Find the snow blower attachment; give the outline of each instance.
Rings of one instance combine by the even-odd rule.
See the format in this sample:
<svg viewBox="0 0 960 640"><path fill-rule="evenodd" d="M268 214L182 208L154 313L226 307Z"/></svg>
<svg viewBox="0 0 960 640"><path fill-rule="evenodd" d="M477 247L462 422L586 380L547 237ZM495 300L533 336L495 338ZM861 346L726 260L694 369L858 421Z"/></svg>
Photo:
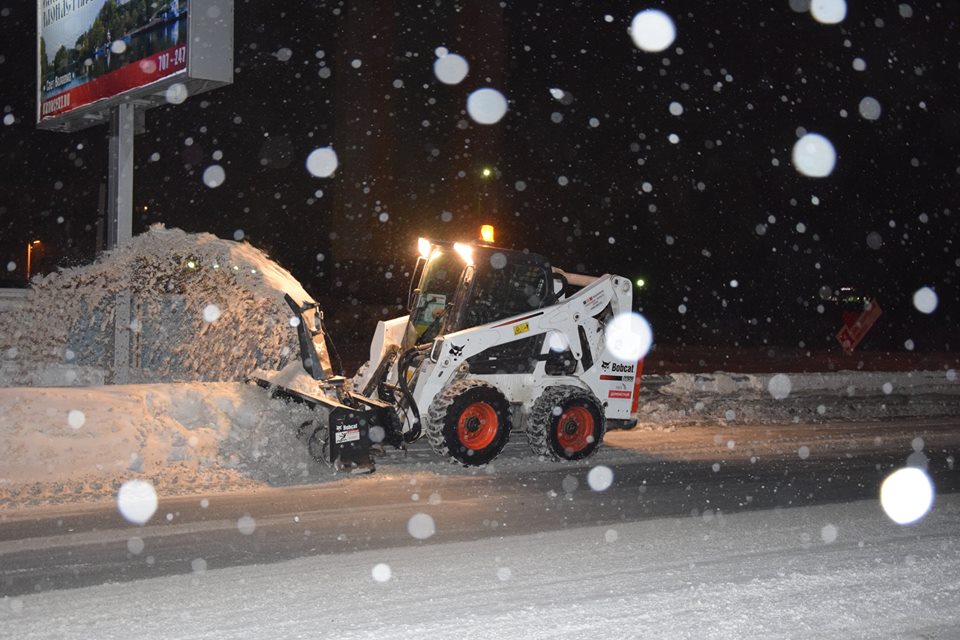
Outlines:
<svg viewBox="0 0 960 640"><path fill-rule="evenodd" d="M311 455L317 460L328 464L336 469L360 473L373 471L375 467L371 455L371 448L378 443L396 444L401 438L395 410L387 404L380 401L351 394L344 390L344 377L333 375L326 336L323 326L323 314L317 303L299 304L287 294L284 298L296 315L302 368L311 377L296 376L296 363L272 377L255 377L254 382L270 391L272 397L289 400L309 406L314 412L314 418L301 425L297 437L305 438Z"/></svg>
<svg viewBox="0 0 960 640"><path fill-rule="evenodd" d="M621 347L635 340L615 330L614 320L631 312L632 282L615 274L595 277L563 272L538 255L480 244L445 243L420 239L420 253L411 282L407 316L379 322L370 347L369 359L349 382L332 372L329 347L333 346L323 328L323 315L316 303L301 304L285 296L296 316L302 368L295 363L282 371L256 381L277 396L305 403L315 410L315 418L300 428L314 457L344 470L373 471L371 453L384 443L400 449L424 436L439 455L467 466L483 465L500 454L514 429L523 431L534 453L551 460L578 460L594 454L608 428L633 428L642 362Z"/></svg>

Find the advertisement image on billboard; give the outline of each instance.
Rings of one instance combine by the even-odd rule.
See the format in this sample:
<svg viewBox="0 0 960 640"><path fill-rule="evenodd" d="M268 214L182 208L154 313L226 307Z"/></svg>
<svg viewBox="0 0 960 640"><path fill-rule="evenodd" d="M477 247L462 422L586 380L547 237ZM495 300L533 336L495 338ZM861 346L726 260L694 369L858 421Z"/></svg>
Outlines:
<svg viewBox="0 0 960 640"><path fill-rule="evenodd" d="M188 64L188 28L189 0L38 0L39 55L38 72L38 121L63 116L79 108L96 103L186 72Z"/></svg>

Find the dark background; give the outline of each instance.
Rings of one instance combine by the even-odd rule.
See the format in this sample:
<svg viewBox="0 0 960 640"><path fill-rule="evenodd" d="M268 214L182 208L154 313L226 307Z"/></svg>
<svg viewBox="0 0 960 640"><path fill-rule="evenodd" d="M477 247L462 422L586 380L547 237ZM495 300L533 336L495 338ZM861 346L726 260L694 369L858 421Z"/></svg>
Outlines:
<svg viewBox="0 0 960 640"><path fill-rule="evenodd" d="M841 25L822 25L787 1L639 2L329 2L236 0L236 75L232 86L147 112L147 132L136 137L135 234L153 223L245 239L270 254L323 302L344 340L367 340L377 318L401 314L418 235L471 240L482 222L496 224L499 245L542 253L567 271L619 273L648 283L634 295L660 342L837 349L833 337L841 322L837 304L821 300L821 288L849 285L877 298L885 313L863 346L902 351L910 339L918 350L956 350L960 141L960 5L956 0L918 3L851 3ZM0 0L0 109L15 120L0 126L0 278L4 287L23 284L26 242L41 238L34 271L90 262L98 249L98 197L108 169L105 125L69 135L35 130L35 9L32 3ZM800 127L826 135L838 150L837 167L827 179L804 178L789 159ZM677 40L661 54L639 51L626 32L634 13L653 5L667 11L677 24ZM467 94L486 85L506 94L510 112L495 126L477 125L465 112ZM437 46L467 57L471 71L460 85L444 86L432 74ZM304 167L309 151L330 144L341 164L333 178L313 178ZM911 296L924 285L937 291L940 306L929 316L914 309ZM876 97L884 110L876 122L860 117L857 106L864 96ZM216 190L203 185L203 169L221 163L227 180ZM573 101L552 98L550 88L561 88ZM672 100L685 108L678 118L667 111ZM866 243L871 232L883 238L879 249ZM866 60L866 71L853 70L857 56Z"/></svg>

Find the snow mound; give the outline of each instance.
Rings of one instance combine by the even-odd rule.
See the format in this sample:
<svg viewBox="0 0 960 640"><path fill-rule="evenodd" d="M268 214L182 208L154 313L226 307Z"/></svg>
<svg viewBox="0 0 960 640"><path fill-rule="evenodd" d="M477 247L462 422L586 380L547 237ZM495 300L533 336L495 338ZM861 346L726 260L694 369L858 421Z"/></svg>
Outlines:
<svg viewBox="0 0 960 640"><path fill-rule="evenodd" d="M814 423L837 420L862 421L904 418L956 416L960 410L960 386L955 377L940 371L886 372L839 371L822 373L758 374L727 373L697 374L680 373L643 376L637 415L640 424L664 426L705 423L722 424L737 422L742 424L803 422Z"/></svg>
<svg viewBox="0 0 960 640"><path fill-rule="evenodd" d="M300 302L312 300L293 276L252 245L221 239L207 233L191 234L157 224L122 247L105 253L93 264L64 270L33 280L34 293L28 305L0 314L0 386L95 384L115 379L113 370L114 320L118 296L127 290L131 294L130 321L131 382L210 380L215 381L242 380L256 369L279 369L298 352L296 331L290 324L292 313L283 298L285 292Z"/></svg>
<svg viewBox="0 0 960 640"><path fill-rule="evenodd" d="M135 479L150 481L160 496L231 490L312 482L333 473L310 457L305 443L296 439L297 427L313 416L305 406L273 400L257 386L235 383L183 383L177 384L127 385L81 388L0 388L0 432L7 454L0 459L0 510L55 503L112 499L124 481Z"/></svg>

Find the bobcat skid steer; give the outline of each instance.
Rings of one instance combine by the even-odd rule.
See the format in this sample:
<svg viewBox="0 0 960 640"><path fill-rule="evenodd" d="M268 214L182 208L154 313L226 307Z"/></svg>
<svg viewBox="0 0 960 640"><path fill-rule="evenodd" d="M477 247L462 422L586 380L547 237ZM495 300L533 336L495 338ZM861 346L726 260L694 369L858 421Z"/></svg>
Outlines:
<svg viewBox="0 0 960 640"><path fill-rule="evenodd" d="M305 429L313 455L342 469L373 470L369 447L381 442L399 448L425 436L436 453L465 465L486 465L502 451L514 429L522 430L535 453L550 459L578 460L594 453L609 427L633 427L642 365L633 343L646 339L631 321L632 283L616 274L596 277L564 273L536 254L508 250L481 243L450 243L419 239L420 256L411 281L409 315L378 323L368 360L349 382L331 376L319 308L287 300L301 320L298 326L303 368L311 377L307 384L292 385L289 371L259 382L277 395L308 403L317 410L317 419Z"/></svg>

